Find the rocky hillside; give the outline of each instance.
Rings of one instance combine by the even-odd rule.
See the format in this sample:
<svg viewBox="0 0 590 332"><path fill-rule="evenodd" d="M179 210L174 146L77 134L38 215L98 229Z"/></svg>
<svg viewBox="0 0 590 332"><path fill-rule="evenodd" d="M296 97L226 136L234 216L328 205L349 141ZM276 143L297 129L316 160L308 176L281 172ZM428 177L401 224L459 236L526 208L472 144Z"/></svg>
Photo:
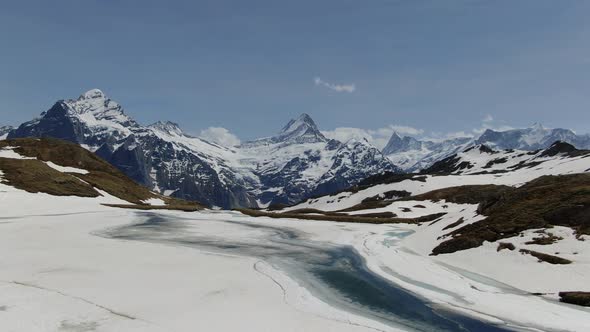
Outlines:
<svg viewBox="0 0 590 332"><path fill-rule="evenodd" d="M115 205L125 207L131 207L143 209L171 209L196 210L204 207L199 204L165 196L153 192L131 180L117 169L94 154L82 148L78 145L61 140L49 138L38 139L29 138L25 139L9 139L0 141L0 183L33 193L42 193L60 196L99 197L108 196L116 198Z"/></svg>

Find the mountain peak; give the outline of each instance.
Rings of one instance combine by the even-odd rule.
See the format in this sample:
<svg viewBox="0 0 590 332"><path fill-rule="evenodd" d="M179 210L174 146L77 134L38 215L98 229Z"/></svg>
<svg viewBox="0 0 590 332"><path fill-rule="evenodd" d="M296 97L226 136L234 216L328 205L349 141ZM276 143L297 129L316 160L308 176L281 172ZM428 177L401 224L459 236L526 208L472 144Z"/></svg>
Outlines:
<svg viewBox="0 0 590 332"><path fill-rule="evenodd" d="M151 128L171 135L182 135L183 133L179 125L176 123L169 121L158 121L148 126Z"/></svg>
<svg viewBox="0 0 590 332"><path fill-rule="evenodd" d="M413 150L420 150L422 147L422 143L416 139L412 137L407 136L401 137L396 133L398 132L393 132L393 133L389 140L387 144L382 151L383 154L387 155L399 152L403 152Z"/></svg>
<svg viewBox="0 0 590 332"><path fill-rule="evenodd" d="M299 117L290 120L282 129L276 139L279 141L292 141L294 140L298 142L323 142L327 140L319 130L312 118L307 113L302 113Z"/></svg>
<svg viewBox="0 0 590 332"><path fill-rule="evenodd" d="M134 127L138 125L132 118L126 115L121 105L107 97L100 89L91 89L79 96L79 99L71 99L58 101L59 106L58 109L64 107L72 114L77 116L88 125L92 127L99 127L104 129L108 127L117 131L121 129L120 126L127 127Z"/></svg>
<svg viewBox="0 0 590 332"><path fill-rule="evenodd" d="M97 99L105 99L106 97L104 93L99 89L91 89L79 96L78 100Z"/></svg>
<svg viewBox="0 0 590 332"><path fill-rule="evenodd" d="M302 128L309 128L314 130L319 131L315 123L311 117L307 113L303 113L295 119L291 119L282 129L280 133L288 133L296 131Z"/></svg>
<svg viewBox="0 0 590 332"><path fill-rule="evenodd" d="M535 122L530 128L530 129L535 130L544 130L545 128L541 123L537 122Z"/></svg>

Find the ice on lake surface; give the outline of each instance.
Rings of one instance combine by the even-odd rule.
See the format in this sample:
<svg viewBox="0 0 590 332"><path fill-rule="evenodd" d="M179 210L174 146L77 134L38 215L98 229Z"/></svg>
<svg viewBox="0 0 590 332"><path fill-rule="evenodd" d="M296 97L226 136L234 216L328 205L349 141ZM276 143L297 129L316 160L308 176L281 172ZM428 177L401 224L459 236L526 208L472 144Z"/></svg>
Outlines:
<svg viewBox="0 0 590 332"><path fill-rule="evenodd" d="M227 239L221 234L211 234L206 225L199 225L203 221L177 217L165 217L158 213L138 213L140 222L111 229L101 234L110 238L163 243L170 245L187 246L218 253L247 256L259 258L286 272L314 294L326 302L348 311L394 326L413 331L507 331L504 328L488 324L478 320L440 309L434 309L427 301L408 292L368 269L362 256L352 247L314 241L308 238L306 234L293 228L265 225L231 219L215 221L233 228L233 232L253 235L236 239ZM390 232L399 239L413 232L398 233ZM387 241L395 241L394 237Z"/></svg>

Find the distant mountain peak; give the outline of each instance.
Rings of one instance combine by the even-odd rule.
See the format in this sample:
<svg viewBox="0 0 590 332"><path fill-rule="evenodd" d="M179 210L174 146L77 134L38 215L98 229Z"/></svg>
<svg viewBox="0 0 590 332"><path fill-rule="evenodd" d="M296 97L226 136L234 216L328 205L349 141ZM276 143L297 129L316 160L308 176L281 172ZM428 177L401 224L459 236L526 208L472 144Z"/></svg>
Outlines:
<svg viewBox="0 0 590 332"><path fill-rule="evenodd" d="M541 123L537 122L535 122L530 128L530 129L535 130L544 130L546 129Z"/></svg>
<svg viewBox="0 0 590 332"><path fill-rule="evenodd" d="M313 120L308 114L302 113L299 117L290 120L281 130L278 136L272 137L271 140L276 143L308 143L325 142L329 140L322 134Z"/></svg>
<svg viewBox="0 0 590 332"><path fill-rule="evenodd" d="M399 152L403 152L411 150L420 150L422 147L422 143L416 139L412 137L406 136L400 137L397 132L393 132L386 146L383 148L382 152L387 155Z"/></svg>
<svg viewBox="0 0 590 332"><path fill-rule="evenodd" d="M280 134L286 134L296 132L303 130L305 131L309 130L319 132L317 126L311 117L307 113L302 113L298 118L292 119L281 129Z"/></svg>
<svg viewBox="0 0 590 332"><path fill-rule="evenodd" d="M106 99L106 95L99 89L91 89L79 96L78 100L97 99Z"/></svg>
<svg viewBox="0 0 590 332"><path fill-rule="evenodd" d="M390 140L395 139L401 139L401 137L398 133L397 131L394 131L391 136Z"/></svg>

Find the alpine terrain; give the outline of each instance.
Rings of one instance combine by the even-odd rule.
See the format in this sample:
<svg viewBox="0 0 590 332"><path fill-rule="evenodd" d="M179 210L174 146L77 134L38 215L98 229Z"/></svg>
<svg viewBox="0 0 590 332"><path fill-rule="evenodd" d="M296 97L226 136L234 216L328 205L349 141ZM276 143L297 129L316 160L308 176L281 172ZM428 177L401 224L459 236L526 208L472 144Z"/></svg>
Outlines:
<svg viewBox="0 0 590 332"><path fill-rule="evenodd" d="M590 149L590 134L579 135L568 129L556 128L552 129L546 128L539 124L535 124L528 128L499 131L487 129L478 137L461 137L436 141L430 140L421 140L408 136L400 137L397 133L393 133L388 143L382 151L392 162L408 172L417 171L427 168L436 162L474 145L483 144L496 149L514 149L532 151L548 148L552 144L557 141L567 142L579 149Z"/></svg>
<svg viewBox="0 0 590 332"><path fill-rule="evenodd" d="M159 122L144 127L124 113L122 106L109 98L100 90L94 89L82 94L78 99L60 100L38 118L22 124L17 128L8 132L8 138L38 137L53 137L77 143L100 156L134 180L164 195L198 201L208 205L226 208L266 206L273 204L292 204L314 195L320 195L348 188L368 176L385 172L398 172L398 168L377 149L365 141L352 140L347 142L329 140L322 135L311 118L306 113L291 121L275 136L246 143L239 147L224 147L184 133L177 124L169 122Z"/></svg>

